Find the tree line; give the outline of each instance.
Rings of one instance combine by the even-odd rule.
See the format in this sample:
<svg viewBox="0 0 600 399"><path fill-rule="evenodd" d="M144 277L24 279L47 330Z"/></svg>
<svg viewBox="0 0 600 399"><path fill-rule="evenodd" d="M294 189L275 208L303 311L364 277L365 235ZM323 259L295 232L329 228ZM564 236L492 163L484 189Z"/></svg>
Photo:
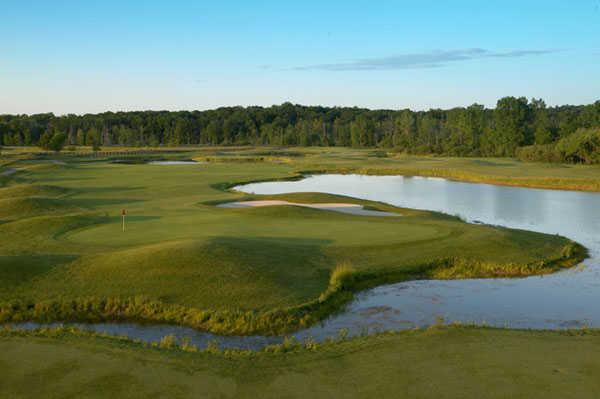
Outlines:
<svg viewBox="0 0 600 399"><path fill-rule="evenodd" d="M382 147L413 154L440 154L458 156L515 156L523 153L522 147L535 146L535 151L529 148L525 158L535 158L542 148L547 149L563 142L578 131L600 127L600 101L587 105L549 107L540 99L506 97L499 100L495 108L487 108L477 104L445 110L431 109L426 111L396 110L371 110L362 108L305 106L288 103L269 107L226 107L204 111L140 111L56 116L51 113L28 115L0 115L0 146L38 145L49 148L62 142L66 145L111 146L254 145Z"/></svg>

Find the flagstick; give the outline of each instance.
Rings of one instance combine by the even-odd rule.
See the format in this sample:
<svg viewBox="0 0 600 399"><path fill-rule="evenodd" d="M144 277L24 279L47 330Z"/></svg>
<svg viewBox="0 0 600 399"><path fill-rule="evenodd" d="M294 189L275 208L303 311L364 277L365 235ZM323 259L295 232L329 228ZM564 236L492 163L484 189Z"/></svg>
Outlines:
<svg viewBox="0 0 600 399"><path fill-rule="evenodd" d="M125 232L125 218L127 213L126 209L122 209L121 211L122 219L122 231Z"/></svg>

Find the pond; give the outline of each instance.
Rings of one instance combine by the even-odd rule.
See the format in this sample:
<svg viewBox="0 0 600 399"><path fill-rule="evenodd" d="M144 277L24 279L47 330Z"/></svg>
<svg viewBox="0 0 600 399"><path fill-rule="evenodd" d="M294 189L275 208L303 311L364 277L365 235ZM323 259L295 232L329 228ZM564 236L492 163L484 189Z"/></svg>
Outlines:
<svg viewBox="0 0 600 399"><path fill-rule="evenodd" d="M274 194L296 192L320 192L343 195L383 202L402 207L437 211L459 216L469 221L562 235L579 242L589 248L591 257L582 266L551 275L512 279L431 280L406 282L382 286L360 293L344 312L331 318L315 329L347 328L353 333L367 329L389 330L429 325L442 318L447 322L459 321L517 328L564 328L588 325L600 326L600 295L600 193L534 189L458 182L438 178L352 175L314 175L298 181L257 183L236 187L241 191L258 194Z"/></svg>
<svg viewBox="0 0 600 399"><path fill-rule="evenodd" d="M311 337L319 341L329 337L335 337L341 329L347 329L350 336L388 330L397 330L431 325L442 319L446 322L471 322L501 327L547 329L557 329L584 326L600 326L600 253L600 193L533 189L458 182L435 178L389 176L341 175L315 175L296 181L254 183L236 187L240 191L257 194L275 194L297 192L323 192L388 203L396 206L436 211L459 216L470 222L484 223L566 236L586 246L592 255L583 265L551 275L512 279L429 280L405 282L377 287L360 293L343 311L314 326L292 335L302 340ZM208 340L216 339L222 347L257 349L271 343L281 342L282 337L221 337L183 327L104 323L100 324L77 324L77 326L153 342L168 334L187 338L199 346L204 346ZM37 324L27 323L20 326L33 329Z"/></svg>

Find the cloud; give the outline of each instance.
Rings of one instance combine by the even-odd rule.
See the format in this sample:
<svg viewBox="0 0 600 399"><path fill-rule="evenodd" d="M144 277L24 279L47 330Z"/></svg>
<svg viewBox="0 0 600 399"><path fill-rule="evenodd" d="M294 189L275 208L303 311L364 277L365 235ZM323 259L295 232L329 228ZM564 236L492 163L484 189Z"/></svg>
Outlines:
<svg viewBox="0 0 600 399"><path fill-rule="evenodd" d="M386 70L436 68L445 66L450 63L490 58L519 58L529 56L536 56L554 53L561 50L518 50L503 52L495 52L479 48L472 48L470 49L446 50L437 50L429 52L402 54L378 58L371 58L359 59L347 62L301 66L292 69L299 70L353 71Z"/></svg>

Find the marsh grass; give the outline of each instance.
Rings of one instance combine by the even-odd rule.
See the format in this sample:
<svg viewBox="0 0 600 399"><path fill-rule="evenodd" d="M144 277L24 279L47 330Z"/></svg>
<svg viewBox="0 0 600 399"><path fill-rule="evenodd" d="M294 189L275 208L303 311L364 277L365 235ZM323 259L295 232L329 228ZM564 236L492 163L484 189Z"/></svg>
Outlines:
<svg viewBox="0 0 600 399"><path fill-rule="evenodd" d="M157 346L163 349L172 349L179 346L177 338L175 336L171 334L172 335L167 335L161 338Z"/></svg>

